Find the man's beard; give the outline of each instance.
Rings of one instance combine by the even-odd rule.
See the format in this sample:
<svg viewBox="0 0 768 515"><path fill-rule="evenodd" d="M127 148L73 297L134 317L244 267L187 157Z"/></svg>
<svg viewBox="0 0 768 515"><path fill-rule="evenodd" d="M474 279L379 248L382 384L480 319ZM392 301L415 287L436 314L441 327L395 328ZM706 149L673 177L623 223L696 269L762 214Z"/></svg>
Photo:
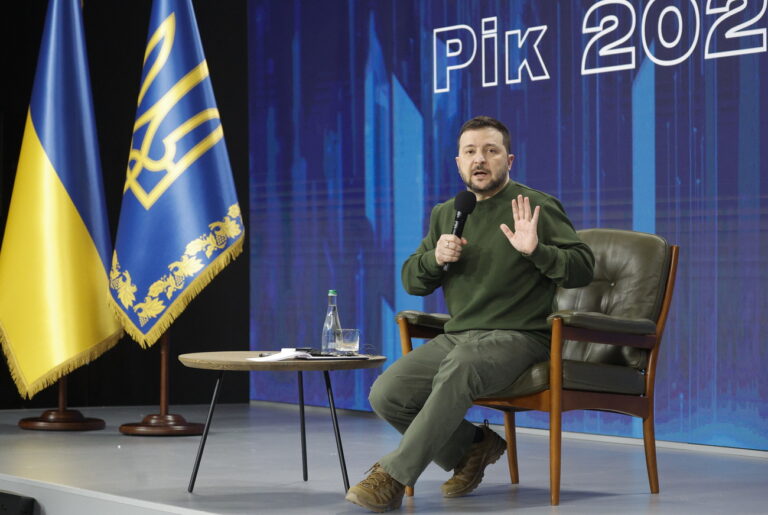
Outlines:
<svg viewBox="0 0 768 515"><path fill-rule="evenodd" d="M483 170L493 178L484 186L472 185L472 175L470 172L469 181L462 179L463 181L470 191L477 194L482 194L494 191L500 188L504 184L508 177L504 174L498 177L494 177L492 173L487 170Z"/></svg>

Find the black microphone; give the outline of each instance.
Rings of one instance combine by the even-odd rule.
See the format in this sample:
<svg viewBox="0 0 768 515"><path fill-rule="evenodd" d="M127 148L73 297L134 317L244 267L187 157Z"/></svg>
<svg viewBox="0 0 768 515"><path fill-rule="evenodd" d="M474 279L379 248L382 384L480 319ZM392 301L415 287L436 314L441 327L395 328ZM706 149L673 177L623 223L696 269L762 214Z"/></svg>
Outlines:
<svg viewBox="0 0 768 515"><path fill-rule="evenodd" d="M475 208L477 201L476 197L472 192L464 190L458 193L454 200L454 204L456 211L455 218L451 234L461 237L468 215L472 213ZM447 273L450 263L445 263L443 266L443 271Z"/></svg>

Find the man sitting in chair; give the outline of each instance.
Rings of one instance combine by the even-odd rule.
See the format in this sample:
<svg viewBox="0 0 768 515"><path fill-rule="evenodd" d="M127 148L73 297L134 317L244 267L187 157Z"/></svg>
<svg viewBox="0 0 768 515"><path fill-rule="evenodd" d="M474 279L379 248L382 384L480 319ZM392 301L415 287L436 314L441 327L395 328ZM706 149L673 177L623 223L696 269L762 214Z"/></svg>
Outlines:
<svg viewBox="0 0 768 515"><path fill-rule="evenodd" d="M499 121L482 115L466 122L459 131L457 165L461 178L478 201L467 221L461 238L451 234L456 211L453 200L436 205L431 213L429 233L402 267L402 281L409 294L425 296L442 287L451 318L445 325L445 332L394 362L375 382L368 397L375 412L403 434L398 448L380 459L363 481L350 488L345 499L379 513L400 507L406 485L412 486L431 460L454 475L441 486L444 497L464 496L480 485L486 466L497 461L505 451L507 443L486 425L476 427L463 418L475 399L489 396L509 386L531 365L549 359L549 331L545 318L551 313L556 286L579 287L591 283L595 258L587 245L580 241L560 202L554 197L510 180L509 173L513 162L508 129Z"/></svg>

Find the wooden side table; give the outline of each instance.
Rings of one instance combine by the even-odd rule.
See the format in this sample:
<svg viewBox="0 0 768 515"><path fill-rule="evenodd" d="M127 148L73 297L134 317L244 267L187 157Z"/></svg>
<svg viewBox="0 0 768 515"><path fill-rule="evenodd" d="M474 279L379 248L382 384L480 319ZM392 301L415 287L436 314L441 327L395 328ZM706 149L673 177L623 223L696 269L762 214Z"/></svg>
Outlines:
<svg viewBox="0 0 768 515"><path fill-rule="evenodd" d="M262 361L249 361L248 358L257 357L273 351L222 351L182 354L178 359L187 367L218 371L218 376L216 381L208 414L187 491L192 493L220 389L224 372L233 371L271 371L298 372L298 380L301 438L303 477L304 481L308 481L303 386L303 371L323 371L341 469L345 492L349 489L349 483L332 390L329 372L333 370L349 370L381 367L387 358L383 356L370 356L366 359L352 360L290 360L266 362Z"/></svg>

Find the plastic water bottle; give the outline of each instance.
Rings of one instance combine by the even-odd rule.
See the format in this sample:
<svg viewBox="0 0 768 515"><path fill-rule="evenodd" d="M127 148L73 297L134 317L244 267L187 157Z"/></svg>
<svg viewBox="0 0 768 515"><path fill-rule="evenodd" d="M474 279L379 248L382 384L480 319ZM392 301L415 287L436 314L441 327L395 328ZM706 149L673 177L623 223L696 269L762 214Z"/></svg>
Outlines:
<svg viewBox="0 0 768 515"><path fill-rule="evenodd" d="M340 339L341 333L341 326L336 301L338 293L334 290L329 290L328 295L328 308L323 327L321 345L321 351L325 353L332 353L336 351L336 342Z"/></svg>

